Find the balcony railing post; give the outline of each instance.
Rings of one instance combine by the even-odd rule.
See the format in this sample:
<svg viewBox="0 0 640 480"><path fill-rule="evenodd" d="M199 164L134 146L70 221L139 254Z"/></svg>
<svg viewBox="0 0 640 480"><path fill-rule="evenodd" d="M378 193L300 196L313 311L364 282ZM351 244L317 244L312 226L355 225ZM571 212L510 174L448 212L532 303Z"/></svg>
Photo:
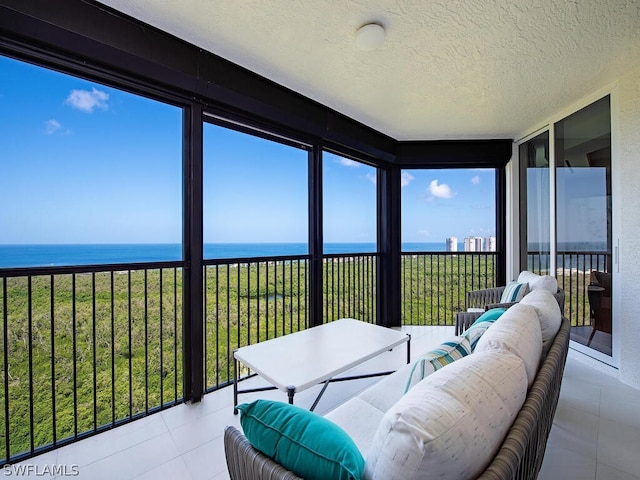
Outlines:
<svg viewBox="0 0 640 480"><path fill-rule="evenodd" d="M309 252L310 256L309 265L309 327L323 324L323 222L322 199L322 149L316 145L309 153L309 227Z"/></svg>
<svg viewBox="0 0 640 480"><path fill-rule="evenodd" d="M203 394L203 277L203 152L203 136L202 107L194 102L191 107L184 110L184 152L183 167L184 195L183 258L185 262L183 284L183 393L185 401L199 402Z"/></svg>
<svg viewBox="0 0 640 480"><path fill-rule="evenodd" d="M400 236L401 224L401 215L400 204L397 200L400 196L401 181L400 177L401 173L400 168L396 166L388 166L377 170L377 188L378 230L379 267L377 271L377 292L378 304L377 320L379 324L386 326L401 326L401 240Z"/></svg>

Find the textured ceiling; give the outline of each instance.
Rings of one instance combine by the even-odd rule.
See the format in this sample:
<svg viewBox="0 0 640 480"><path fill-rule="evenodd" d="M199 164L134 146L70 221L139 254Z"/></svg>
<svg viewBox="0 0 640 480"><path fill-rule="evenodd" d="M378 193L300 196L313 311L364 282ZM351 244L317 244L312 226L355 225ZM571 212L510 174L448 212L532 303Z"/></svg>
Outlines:
<svg viewBox="0 0 640 480"><path fill-rule="evenodd" d="M399 140L514 137L608 83L640 63L640 0L353 0L101 0L105 4L170 33L255 72ZM382 24L387 32L385 43L375 51L359 51L355 46L355 33L360 26L373 20Z"/></svg>

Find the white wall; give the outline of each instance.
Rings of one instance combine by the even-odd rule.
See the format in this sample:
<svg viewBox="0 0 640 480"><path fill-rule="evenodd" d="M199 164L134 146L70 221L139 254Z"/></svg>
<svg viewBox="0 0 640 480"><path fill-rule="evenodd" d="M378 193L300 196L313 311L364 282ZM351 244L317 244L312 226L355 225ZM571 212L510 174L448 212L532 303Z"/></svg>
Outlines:
<svg viewBox="0 0 640 480"><path fill-rule="evenodd" d="M640 249L637 244L640 237L640 67L618 79L618 103L619 113L618 120L619 138L617 142L619 160L620 190L613 192L620 220L620 343L620 367L619 376L620 380L640 389Z"/></svg>

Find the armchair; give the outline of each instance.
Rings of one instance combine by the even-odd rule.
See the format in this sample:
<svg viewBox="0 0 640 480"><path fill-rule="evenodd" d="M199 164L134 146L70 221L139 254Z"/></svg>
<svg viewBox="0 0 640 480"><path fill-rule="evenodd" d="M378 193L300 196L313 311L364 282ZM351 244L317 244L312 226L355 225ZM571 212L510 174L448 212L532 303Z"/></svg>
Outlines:
<svg viewBox="0 0 640 480"><path fill-rule="evenodd" d="M611 313L611 275L610 273L593 270L590 274L590 283L588 287L588 298L590 306L590 314L592 330L586 346L590 345L597 330L611 335L612 320Z"/></svg>

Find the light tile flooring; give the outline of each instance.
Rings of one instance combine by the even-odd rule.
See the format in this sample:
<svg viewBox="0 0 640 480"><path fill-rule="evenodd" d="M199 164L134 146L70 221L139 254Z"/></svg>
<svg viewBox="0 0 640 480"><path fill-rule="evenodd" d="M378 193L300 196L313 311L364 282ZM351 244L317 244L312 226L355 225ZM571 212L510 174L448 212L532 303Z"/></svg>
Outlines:
<svg viewBox="0 0 640 480"><path fill-rule="evenodd" d="M233 398L231 387L205 396L202 402L192 405L181 405L9 467L1 474L21 478L69 478L46 474L56 468L65 468L68 474L79 473L71 478L92 479L147 480L164 479L225 480L229 478L226 469L222 435L225 424L238 425L238 417L232 414ZM567 363L560 399L539 479L546 480L640 480L640 392L582 363L578 353L571 351ZM325 413L371 384L377 379L364 379L330 385L317 408L318 413ZM453 327L404 327L412 335L411 350L414 357L453 335ZM406 359L405 347L401 346L370 361L357 369L359 374L401 365ZM309 407L321 387L315 387L296 395L296 404ZM259 396L286 401L286 394L277 391L241 396L241 402ZM260 379L255 378L247 382L259 383Z"/></svg>

